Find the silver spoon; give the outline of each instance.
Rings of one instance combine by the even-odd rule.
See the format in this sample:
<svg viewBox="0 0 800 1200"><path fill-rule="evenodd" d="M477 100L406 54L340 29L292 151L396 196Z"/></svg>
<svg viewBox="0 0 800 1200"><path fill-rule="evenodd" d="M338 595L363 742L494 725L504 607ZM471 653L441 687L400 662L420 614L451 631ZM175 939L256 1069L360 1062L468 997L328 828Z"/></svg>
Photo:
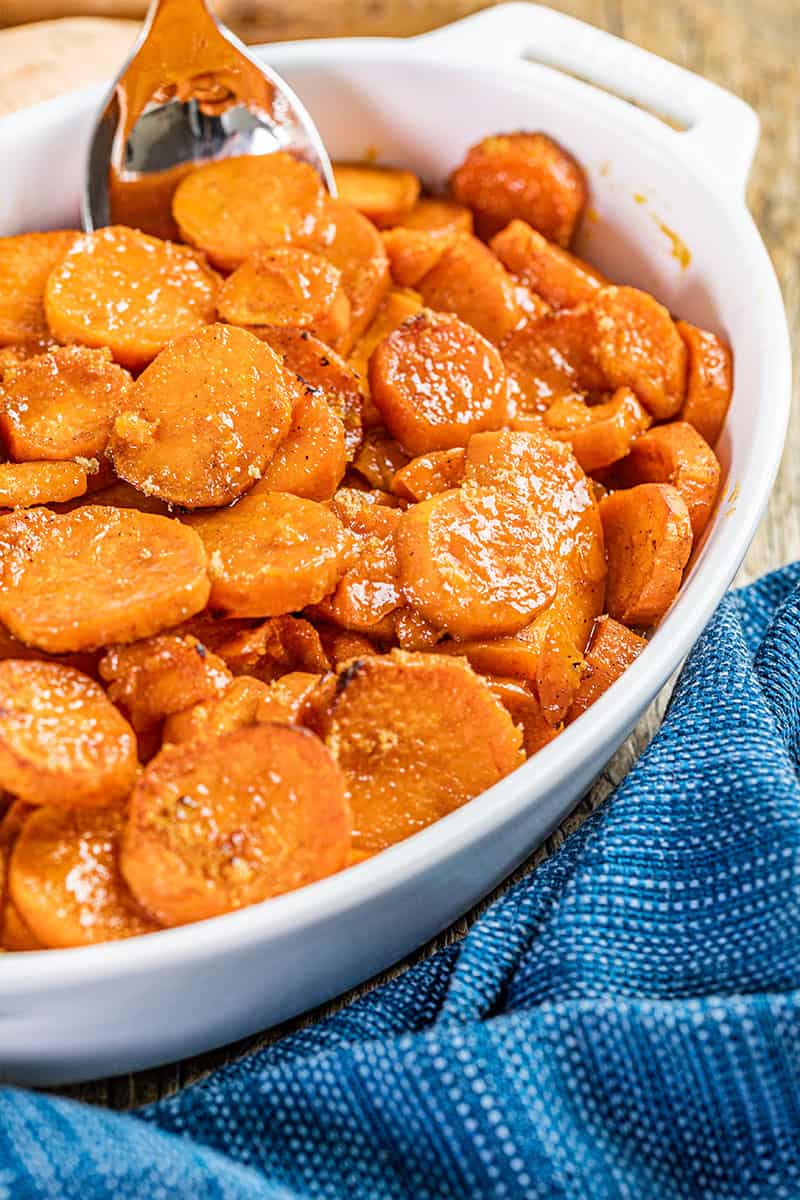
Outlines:
<svg viewBox="0 0 800 1200"><path fill-rule="evenodd" d="M152 0L140 37L114 85L96 123L88 155L82 204L83 226L88 231L113 223L128 224L165 237L176 235L169 213L171 196L180 179L200 162L243 154L263 154L282 149L312 164L335 195L331 164L317 128L296 95L276 73L256 60L239 40L213 17L205 0Z"/></svg>

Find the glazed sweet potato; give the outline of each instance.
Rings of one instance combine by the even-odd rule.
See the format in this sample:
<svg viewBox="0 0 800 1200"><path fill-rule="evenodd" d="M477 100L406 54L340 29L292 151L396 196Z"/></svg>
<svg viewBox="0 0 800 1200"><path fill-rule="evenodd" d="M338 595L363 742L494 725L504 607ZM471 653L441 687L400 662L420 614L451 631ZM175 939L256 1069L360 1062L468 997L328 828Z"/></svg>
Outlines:
<svg viewBox="0 0 800 1200"><path fill-rule="evenodd" d="M320 624L318 627L320 636L331 666L334 671L339 671L353 659L367 657L380 653L375 643L365 635Z"/></svg>
<svg viewBox="0 0 800 1200"><path fill-rule="evenodd" d="M566 718L568 724L586 711L626 670L646 646L647 642L625 626L607 616L597 619L585 657L584 672L578 689Z"/></svg>
<svg viewBox="0 0 800 1200"><path fill-rule="evenodd" d="M117 479L108 486L92 492L90 503L95 506L104 506L128 509L135 509L141 512L165 516L171 515L171 507L164 501L153 495L146 495L125 481Z"/></svg>
<svg viewBox="0 0 800 1200"><path fill-rule="evenodd" d="M397 842L446 815L508 774L523 761L521 733L487 685L463 661L426 654L416 655L394 650L390 655L356 660L343 671L329 710L322 719L326 743L344 772L348 797L353 813L353 845L357 850L376 851Z"/></svg>
<svg viewBox="0 0 800 1200"><path fill-rule="evenodd" d="M544 237L524 221L514 220L492 238L490 246L504 266L554 309L571 308L585 301L591 301L596 291L608 283L603 276L587 263Z"/></svg>
<svg viewBox="0 0 800 1200"><path fill-rule="evenodd" d="M183 239L205 252L213 265L224 270L233 270L255 251L292 242L313 233L321 217L325 193L321 181L313 168L282 151L266 155L233 157L206 164L186 177L179 185L173 197L172 212Z"/></svg>
<svg viewBox="0 0 800 1200"><path fill-rule="evenodd" d="M652 419L629 388L619 388L608 401L591 406L574 398L555 401L543 415L543 427L555 438L569 443L583 470L590 473L612 465L625 457L629 452L637 437L647 431Z"/></svg>
<svg viewBox="0 0 800 1200"><path fill-rule="evenodd" d="M447 198L436 196L431 197L423 196L418 199L412 209L406 213L398 223L399 227L436 233L473 233L473 217L470 209Z"/></svg>
<svg viewBox="0 0 800 1200"><path fill-rule="evenodd" d="M304 387L294 407L289 432L263 470L260 481L253 487L252 492L267 491L284 492L318 501L331 500L344 475L347 464L345 429L339 417L323 396L310 388Z"/></svg>
<svg viewBox="0 0 800 1200"><path fill-rule="evenodd" d="M73 462L44 462L0 463L0 508L23 508L52 503L65 502L83 495L87 489L87 475L84 468Z"/></svg>
<svg viewBox="0 0 800 1200"><path fill-rule="evenodd" d="M345 865L350 845L351 820L341 771L320 741L308 731L275 724L259 724L218 737L165 748L145 769L132 795L121 855L121 869L137 900L163 924L178 925L224 913L294 889L339 870Z"/></svg>
<svg viewBox="0 0 800 1200"><path fill-rule="evenodd" d="M154 931L159 926L139 908L119 872L118 857L120 840L125 822L124 810L116 808L79 809L67 812L48 806L33 814L26 823L13 850L9 870L10 895L21 917L43 946L62 948L85 945L135 936Z"/></svg>
<svg viewBox="0 0 800 1200"><path fill-rule="evenodd" d="M698 328L684 321L677 321L676 326L688 349L688 370L686 396L680 418L693 426L712 448L715 444L722 429L731 399L733 384L733 363L730 348L712 333Z"/></svg>
<svg viewBox="0 0 800 1200"><path fill-rule="evenodd" d="M241 627L233 630L227 639L215 636L213 642L215 651L223 660L235 676L245 675L270 682L292 671L319 673L328 671L331 665L318 632L309 621L298 617L283 615L259 623L253 627L249 621L217 621L215 625Z"/></svg>
<svg viewBox="0 0 800 1200"><path fill-rule="evenodd" d="M332 591L345 569L347 544L344 529L337 517L321 504L287 494L261 492L244 496L234 507L206 515L198 514L185 519L200 536L207 549L211 582L210 606L230 616L271 616L294 612L318 601Z"/></svg>
<svg viewBox="0 0 800 1200"><path fill-rule="evenodd" d="M353 462L353 467L374 490L387 493L392 485L395 474L409 462L409 455L395 438L390 437L381 426L369 431L365 437L361 447Z"/></svg>
<svg viewBox="0 0 800 1200"><path fill-rule="evenodd" d="M406 604L394 613L394 635L399 647L404 650L418 652L433 650L440 642L444 636L441 630L428 621L416 610Z"/></svg>
<svg viewBox="0 0 800 1200"><path fill-rule="evenodd" d="M389 335L372 354L369 365L370 395L391 434L410 452L416 455L463 446L474 432L499 427L506 414L506 383L503 363L496 349L474 329L455 317L423 310Z"/></svg>
<svg viewBox="0 0 800 1200"><path fill-rule="evenodd" d="M215 695L167 717L163 727L163 744L177 744L204 738L215 738L255 723L261 700L268 694L269 684L247 675L242 675L232 680L220 695ZM313 676L316 682L319 676Z"/></svg>
<svg viewBox="0 0 800 1200"><path fill-rule="evenodd" d="M46 340L50 333L45 314L44 295L48 277L81 235L75 231L62 230L49 232L36 232L0 238L0 278L4 281L0 294L0 346L24 345Z"/></svg>
<svg viewBox="0 0 800 1200"><path fill-rule="evenodd" d="M422 300L418 293L412 290L403 288L392 288L382 299L372 321L354 346L348 360L351 367L359 378L363 392L368 395L368 365L374 351L381 342L408 319L419 313L422 307ZM371 422L372 426L379 423L380 417L376 412L376 419Z"/></svg>
<svg viewBox="0 0 800 1200"><path fill-rule="evenodd" d="M232 681L232 676L222 659L208 650L202 642L190 635L164 634L127 645L112 647L99 663L99 674L106 685L109 698L124 711L137 731L145 731L156 726L165 718L201 702L215 699L224 693Z"/></svg>
<svg viewBox="0 0 800 1200"><path fill-rule="evenodd" d="M48 325L57 340L93 347L108 347L119 364L137 370L150 362L167 343L214 320L217 280L202 258L190 249L120 226L111 226L80 237L49 276L45 292L45 306Z"/></svg>
<svg viewBox="0 0 800 1200"><path fill-rule="evenodd" d="M706 441L692 425L684 421L675 421L654 428L633 443L630 453L618 466L615 472L615 480L621 487L630 487L645 483L669 483L680 493L688 509L694 538L699 538L706 526L711 515L719 489L721 470L718 459Z"/></svg>
<svg viewBox="0 0 800 1200"><path fill-rule="evenodd" d="M341 272L325 258L297 247L280 247L253 252L223 283L219 291L218 306L221 319L237 325L250 326L266 325L307 331L324 341L335 343L348 329L350 322L350 302L343 288Z"/></svg>
<svg viewBox="0 0 800 1200"><path fill-rule="evenodd" d="M317 607L316 614L345 629L380 637L390 637L395 629L391 616L401 603L397 556L395 550L395 535L402 516L398 510L382 506L367 505L355 513L344 513L334 499L333 510L342 513L342 520L357 540L356 553L331 594Z"/></svg>
<svg viewBox="0 0 800 1200"><path fill-rule="evenodd" d="M549 240L563 247L569 246L587 203L588 190L583 170L566 150L545 134L518 132L487 137L471 149L462 165L451 176L452 193L456 200L472 209L480 237L490 237L516 218L525 221Z"/></svg>
<svg viewBox="0 0 800 1200"><path fill-rule="evenodd" d="M627 625L646 627L653 624L663 616L677 594L692 547L692 530L688 509L679 492L668 484L646 483L607 495L600 504L608 565L606 601L609 615Z"/></svg>
<svg viewBox="0 0 800 1200"><path fill-rule="evenodd" d="M518 679L499 676L487 676L486 681L493 692L501 702L523 734L523 744L525 753L528 758L557 737L558 729L546 720L538 698L526 683Z"/></svg>
<svg viewBox="0 0 800 1200"><path fill-rule="evenodd" d="M420 194L420 182L417 176L407 170L362 163L338 163L333 166L337 192L340 200L354 207L379 227L388 227L398 223L413 210Z"/></svg>
<svg viewBox="0 0 800 1200"><path fill-rule="evenodd" d="M135 733L98 684L77 670L54 663L8 659L0 662L0 785L29 803L68 807L110 804L126 797L133 785L137 768Z"/></svg>
<svg viewBox="0 0 800 1200"><path fill-rule="evenodd" d="M130 510L88 505L61 516L41 507L0 517L0 620L19 640L55 655L91 649L112 643L133 641L161 632L200 611L205 606L210 589L203 543L194 531L171 519Z"/></svg>
<svg viewBox="0 0 800 1200"><path fill-rule="evenodd" d="M416 502L426 499L443 491L458 487L464 480L465 450L460 447L454 449L435 451L415 458L395 473L391 485L392 491L401 497Z"/></svg>
<svg viewBox="0 0 800 1200"><path fill-rule="evenodd" d="M320 685L320 675L303 672L291 672L272 682L260 699L257 707L256 718L258 722L275 722L285 724L303 724L306 713L313 704L313 698Z"/></svg>
<svg viewBox="0 0 800 1200"><path fill-rule="evenodd" d="M446 250L458 238L458 230L430 230L397 226L383 232L383 242L389 261L393 282L400 287L416 288L421 281L436 265Z"/></svg>
<svg viewBox="0 0 800 1200"><path fill-rule="evenodd" d="M239 496L256 481L289 429L292 407L299 390L276 354L267 345L243 329L217 324L172 342L140 376L126 397L126 409L115 420L110 442L117 474L145 493L191 509L223 505Z"/></svg>

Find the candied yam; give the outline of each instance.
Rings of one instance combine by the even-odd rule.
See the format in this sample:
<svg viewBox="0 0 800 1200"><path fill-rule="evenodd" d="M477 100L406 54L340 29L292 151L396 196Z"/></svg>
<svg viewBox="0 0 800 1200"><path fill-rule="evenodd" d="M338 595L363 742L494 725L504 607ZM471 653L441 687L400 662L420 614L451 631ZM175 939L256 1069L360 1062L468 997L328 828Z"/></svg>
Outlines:
<svg viewBox="0 0 800 1200"><path fill-rule="evenodd" d="M217 324L171 343L139 377L126 397L126 410L115 419L110 445L118 475L145 493L191 509L228 504L253 484L288 431L297 385L270 347L243 329Z"/></svg>
<svg viewBox="0 0 800 1200"><path fill-rule="evenodd" d="M328 501L334 494L346 470L347 460L344 425L322 395L305 389L294 407L289 432L263 470L261 478L251 491L267 491L284 492L318 501Z"/></svg>
<svg viewBox="0 0 800 1200"><path fill-rule="evenodd" d="M303 388L320 392L344 426L345 445L348 462L352 460L361 443L363 398L356 373L336 351L306 331L263 327L253 331L282 356L286 367L298 377Z"/></svg>
<svg viewBox="0 0 800 1200"><path fill-rule="evenodd" d="M402 594L433 625L463 639L511 633L525 626L554 596L556 578L548 541L542 541L539 516L525 501L482 487L465 487L437 495L414 506L402 515L395 537Z"/></svg>
<svg viewBox="0 0 800 1200"><path fill-rule="evenodd" d="M49 232L34 232L0 239L0 346L11 346L46 340L49 335L44 303L45 288L51 272L61 261L81 235L77 231L60 230Z"/></svg>
<svg viewBox="0 0 800 1200"><path fill-rule="evenodd" d="M559 730L546 720L539 700L527 684L518 679L490 675L485 678L491 689L507 710L515 723L522 731L525 754L528 758L556 738Z"/></svg>
<svg viewBox="0 0 800 1200"><path fill-rule="evenodd" d="M554 309L571 308L582 302L591 300L598 289L607 283L603 276L586 262L547 239L525 222L517 219L512 221L491 239L490 245L493 252L511 273L519 278L536 294Z"/></svg>
<svg viewBox="0 0 800 1200"><path fill-rule="evenodd" d="M706 526L713 510L719 488L721 471L719 461L707 442L692 425L684 421L675 421L654 428L635 441L628 456L618 466L615 480L621 487L630 487L644 483L669 483L680 493L688 509L694 538L699 538Z"/></svg>
<svg viewBox="0 0 800 1200"><path fill-rule="evenodd" d="M390 226L399 222L412 211L420 193L420 182L417 176L407 170L361 163L335 163L334 176L338 195L341 201L354 207L379 227Z"/></svg>
<svg viewBox="0 0 800 1200"><path fill-rule="evenodd" d="M668 484L646 483L632 488L612 493L601 501L599 507L603 526L608 566L606 602L609 615L627 625L650 626L661 618L676 596L692 546L691 522L686 504L678 490Z"/></svg>
<svg viewBox="0 0 800 1200"><path fill-rule="evenodd" d="M132 379L127 371L112 362L110 351L71 346L58 348L5 369L0 384L0 432L10 458L17 461L74 459L99 457L105 452L114 418L119 410Z"/></svg>
<svg viewBox="0 0 800 1200"><path fill-rule="evenodd" d="M150 362L168 342L199 328L215 319L217 280L200 256L190 248L161 240L122 226L112 226L81 236L48 278L45 295L46 318L53 334L59 342L75 342L91 347L108 347L116 360L124 366L136 370Z"/></svg>
<svg viewBox="0 0 800 1200"><path fill-rule="evenodd" d="M423 310L389 335L372 354L369 365L370 394L389 431L407 450L416 455L465 445L471 435L481 430L495 428L503 423L507 405L505 372L499 353L487 340L457 317Z"/></svg>
<svg viewBox="0 0 800 1200"><path fill-rule="evenodd" d="M347 527L358 540L355 558L347 567L332 593L317 608L318 615L345 629L377 636L391 636L394 630L391 615L401 602L394 538L401 516L398 510L378 505L365 504L359 509L345 508L334 498L333 507Z"/></svg>
<svg viewBox="0 0 800 1200"><path fill-rule="evenodd" d="M681 408L685 394L687 353L685 345L667 309L649 294L630 287L609 286L598 291L591 305L595 329L594 356L608 390L629 386L657 420L675 416Z"/></svg>
<svg viewBox="0 0 800 1200"><path fill-rule="evenodd" d="M345 568L347 547L344 528L337 517L321 504L287 494L261 492L245 496L233 507L209 514L197 514L185 519L200 536L207 550L211 583L210 607L232 616L274 616L294 612L317 602L332 591Z"/></svg>
<svg viewBox="0 0 800 1200"><path fill-rule="evenodd" d="M205 607L210 588L203 545L198 535L175 520L127 509L87 505L66 514L55 514L41 507L0 517L0 619L17 639L53 654L69 653L150 636L181 622Z"/></svg>
<svg viewBox="0 0 800 1200"><path fill-rule="evenodd" d="M555 614L547 623L538 659L535 684L537 696L545 721L555 728L562 723L578 691L583 673L583 656L572 641L571 632Z"/></svg>
<svg viewBox="0 0 800 1200"><path fill-rule="evenodd" d="M367 636L350 631L320 625L318 631L332 668L336 671L353 659L373 655L380 653L379 649Z"/></svg>
<svg viewBox="0 0 800 1200"><path fill-rule="evenodd" d="M9 868L9 887L13 902L23 920L42 945L57 948L86 945L135 936L154 931L158 926L138 906L120 873L118 862L120 842L125 824L124 811L109 807L63 811L55 806L39 809L27 822L14 847Z"/></svg>
<svg viewBox="0 0 800 1200"><path fill-rule="evenodd" d="M97 506L107 506L119 508L132 509L145 513L168 516L171 510L169 505L154 495L147 495L137 489L133 485L121 480L115 480L112 484L91 493L91 504Z"/></svg>
<svg viewBox="0 0 800 1200"><path fill-rule="evenodd" d="M544 304L508 273L488 247L471 235L460 235L445 249L432 269L423 277L418 286L426 306L437 311L453 313L493 343L498 344L526 320L545 311Z"/></svg>
<svg viewBox="0 0 800 1200"><path fill-rule="evenodd" d="M567 724L574 720L584 712L620 677L646 646L646 641L622 624L607 616L602 616L596 621L589 646L585 653L585 665L581 682L566 717Z"/></svg>
<svg viewBox="0 0 800 1200"><path fill-rule="evenodd" d="M648 429L652 419L629 388L619 388L609 400L592 406L573 398L556 401L544 414L543 425L552 437L569 443L582 469L588 473L610 466L628 454L637 437Z"/></svg>
<svg viewBox="0 0 800 1200"><path fill-rule="evenodd" d="M215 651L223 660L235 676L248 675L264 681L271 681L289 672L300 670L311 673L321 673L330 669L330 663L318 632L310 622L302 618L284 615L262 622L253 628L241 628L231 632L227 640L215 640ZM217 625L242 625L246 623L233 621L217 621Z"/></svg>
<svg viewBox="0 0 800 1200"><path fill-rule="evenodd" d="M465 662L432 654L412 654L395 650L391 654L357 660L344 669L328 711L321 720L326 742L344 772L353 818L353 845L357 850L378 851L420 830L486 790L522 762L522 735L488 686Z"/></svg>
<svg viewBox="0 0 800 1200"><path fill-rule="evenodd" d="M473 210L479 236L490 237L516 218L523 220L550 240L563 247L569 246L587 203L588 191L584 172L574 158L563 147L543 133L516 132L489 136L470 149L464 161L451 176L451 187L454 199Z"/></svg>
<svg viewBox="0 0 800 1200"><path fill-rule="evenodd" d="M483 638L441 642L436 648L437 654L454 655L465 658L476 672L485 675L509 676L523 680L535 681L539 660L539 643L523 636L525 628L515 636Z"/></svg>
<svg viewBox="0 0 800 1200"><path fill-rule="evenodd" d="M379 232L373 224L354 208L338 200L326 199L322 218L315 232L297 243L325 257L341 272L343 288L350 302L351 310L349 331L337 340L336 348L346 357L373 319L391 281L388 258Z"/></svg>
<svg viewBox="0 0 800 1200"><path fill-rule="evenodd" d="M233 157L205 164L180 182L173 197L172 212L183 239L204 251L213 265L225 270L233 270L254 251L292 242L313 232L321 215L325 194L321 181L312 167L281 151L267 155Z"/></svg>
<svg viewBox="0 0 800 1200"><path fill-rule="evenodd" d="M101 687L87 676L69 667L53 663L7 659L0 663L0 784L30 803L69 807L110 804L126 797L133 785L137 770L136 738L129 724L112 704Z"/></svg>
<svg viewBox="0 0 800 1200"><path fill-rule="evenodd" d="M245 674L233 679L223 692L167 717L163 727L163 744L176 744L207 737L218 737L243 727L256 723L259 704L268 692L268 684ZM320 677L314 675L315 682Z"/></svg>
<svg viewBox="0 0 800 1200"><path fill-rule="evenodd" d="M260 699L257 707L256 720L260 722L276 722L286 724L303 724L308 705L313 703L312 699L320 684L320 675L303 672L290 672L272 682Z"/></svg>
<svg viewBox="0 0 800 1200"><path fill-rule="evenodd" d="M0 463L0 507L13 509L68 501L85 493L87 489L87 475L83 468L72 462L46 462Z"/></svg>
<svg viewBox="0 0 800 1200"><path fill-rule="evenodd" d="M395 637L400 648L409 651L421 651L432 650L442 640L443 633L412 608L406 605L398 609L394 615L394 629Z"/></svg>
<svg viewBox="0 0 800 1200"><path fill-rule="evenodd" d="M408 319L419 313L422 307L422 300L418 293L410 289L402 288L393 288L382 299L372 321L353 348L348 359L350 365L360 380L362 388L368 394L368 368L370 359L375 349L390 334Z"/></svg>
<svg viewBox="0 0 800 1200"><path fill-rule="evenodd" d="M693 426L704 438L710 447L714 446L721 432L732 396L733 378L733 363L731 349L712 333L698 328L684 321L677 321L676 327L687 348L688 354L688 366L686 396L680 418Z"/></svg>
<svg viewBox="0 0 800 1200"><path fill-rule="evenodd" d="M122 842L121 869L137 900L165 925L178 925L228 912L299 887L337 871L345 865L350 845L351 821L341 770L321 742L307 730L274 724L258 724L214 738L164 748L144 770L131 797L129 819Z"/></svg>
<svg viewBox="0 0 800 1200"><path fill-rule="evenodd" d="M32 932L22 918L10 897L6 897L0 916L0 944L5 951L21 952L39 950L46 948Z"/></svg>
<svg viewBox="0 0 800 1200"><path fill-rule="evenodd" d="M510 416L515 423L530 418L534 423L557 399L581 399L586 388L601 389L604 381L592 358L592 323L586 309L582 308L557 312L536 318L510 334L499 348L507 372Z"/></svg>
<svg viewBox="0 0 800 1200"><path fill-rule="evenodd" d="M383 232L383 242L389 261L393 281L397 286L414 288L435 266L441 257L458 235L456 231L444 231L409 228L397 226Z"/></svg>
<svg viewBox="0 0 800 1200"><path fill-rule="evenodd" d="M396 440L388 435L383 428L375 428L367 433L360 449L353 462L354 470L359 472L373 489L388 492L397 472L409 462L409 456Z"/></svg>
<svg viewBox="0 0 800 1200"><path fill-rule="evenodd" d="M247 326L261 325L307 330L324 341L334 342L347 331L350 321L350 302L342 286L340 271L323 257L297 247L280 247L253 252L221 285L217 306L221 318L233 324Z"/></svg>
<svg viewBox="0 0 800 1200"><path fill-rule="evenodd" d="M99 664L99 673L106 685L109 698L126 713L136 731L145 731L158 725L164 718L206 700L220 696L232 682L232 676L222 659L208 650L202 642L190 635L165 634L109 649Z"/></svg>
<svg viewBox="0 0 800 1200"><path fill-rule="evenodd" d="M438 233L473 233L473 217L470 209L447 198L423 196L419 198L412 209L404 215L398 225L403 228Z"/></svg>
<svg viewBox="0 0 800 1200"><path fill-rule="evenodd" d="M415 502L426 499L443 491L458 487L464 479L465 452L462 446L451 449L435 451L416 457L395 473L392 483L392 491L401 497Z"/></svg>

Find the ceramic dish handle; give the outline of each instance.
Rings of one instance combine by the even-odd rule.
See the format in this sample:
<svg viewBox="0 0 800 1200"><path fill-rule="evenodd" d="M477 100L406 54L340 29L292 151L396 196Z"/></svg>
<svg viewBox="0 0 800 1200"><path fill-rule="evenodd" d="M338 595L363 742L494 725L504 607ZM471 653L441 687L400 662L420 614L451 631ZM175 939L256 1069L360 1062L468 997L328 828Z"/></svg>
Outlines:
<svg viewBox="0 0 800 1200"><path fill-rule="evenodd" d="M745 186L758 139L759 123L756 114L744 101L695 74L619 38L556 11L530 3L510 3L498 5L420 38L451 53L464 53L487 61L530 60L568 73L650 111L681 130L675 134L692 156L698 157L741 194Z"/></svg>

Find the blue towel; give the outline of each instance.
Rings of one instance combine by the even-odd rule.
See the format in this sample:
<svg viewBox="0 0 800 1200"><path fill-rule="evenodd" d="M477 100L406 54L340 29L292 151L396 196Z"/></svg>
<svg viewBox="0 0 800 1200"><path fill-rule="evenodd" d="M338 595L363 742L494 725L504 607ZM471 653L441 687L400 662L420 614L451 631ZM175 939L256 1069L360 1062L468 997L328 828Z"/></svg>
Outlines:
<svg viewBox="0 0 800 1200"><path fill-rule="evenodd" d="M62 1099L8 1089L0 1092L0 1200L260 1200L302 1197L427 1200L538 1197L601 1200L797 1198L800 1194L800 788L800 567L795 565L726 597L683 671L661 733L616 793L551 859L489 907L461 943L441 951L337 1014L132 1116L115 1114Z"/></svg>

